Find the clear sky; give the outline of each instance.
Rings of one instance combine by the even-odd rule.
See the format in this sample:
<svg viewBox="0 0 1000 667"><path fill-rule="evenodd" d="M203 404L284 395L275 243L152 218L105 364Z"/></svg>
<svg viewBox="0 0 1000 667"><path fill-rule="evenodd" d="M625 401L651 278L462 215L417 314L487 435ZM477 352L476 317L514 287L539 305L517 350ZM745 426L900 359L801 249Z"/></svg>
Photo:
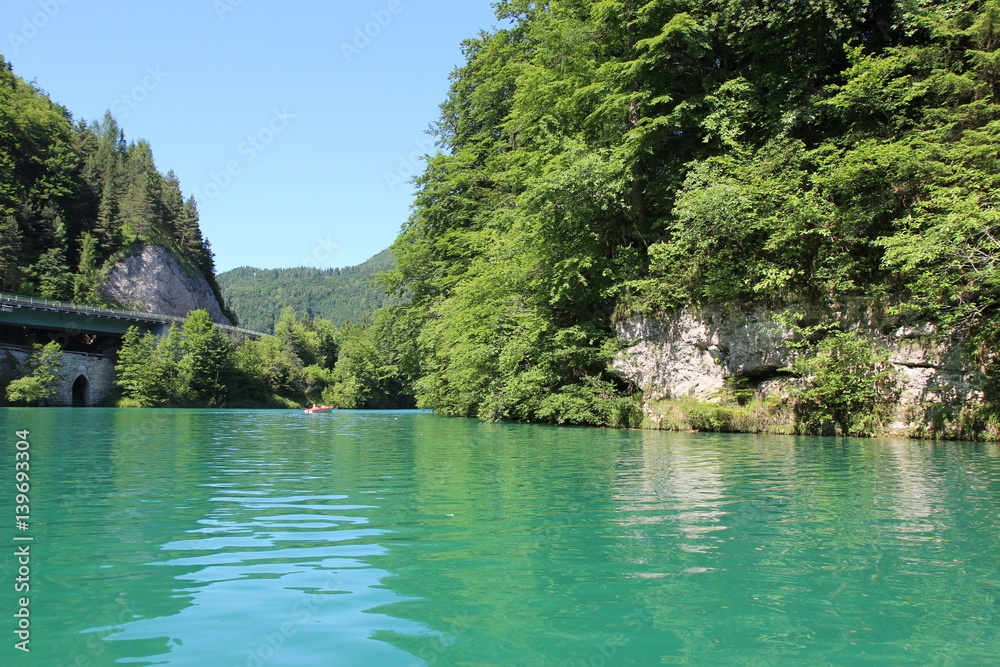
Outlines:
<svg viewBox="0 0 1000 667"><path fill-rule="evenodd" d="M198 198L202 230L212 243L219 273L238 266L273 268L300 266L337 267L355 265L389 246L408 216L414 190L407 180L424 167L418 156L434 150L426 129L436 120L447 93L451 71L462 62L461 41L498 25L490 0L143 0L4 0L0 5L0 50L21 78L32 80L79 119L97 120L110 108L131 140L148 139L161 172L176 171L185 194Z"/></svg>

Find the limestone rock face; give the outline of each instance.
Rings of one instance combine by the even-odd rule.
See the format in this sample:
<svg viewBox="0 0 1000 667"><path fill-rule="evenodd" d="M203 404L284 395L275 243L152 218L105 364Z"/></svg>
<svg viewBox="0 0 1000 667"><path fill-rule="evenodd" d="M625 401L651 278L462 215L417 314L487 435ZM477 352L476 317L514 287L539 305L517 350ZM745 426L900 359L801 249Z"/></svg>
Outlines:
<svg viewBox="0 0 1000 667"><path fill-rule="evenodd" d="M799 352L790 344L797 334L778 322L775 313L760 309L741 310L737 309L687 308L656 317L631 316L616 323L617 336L627 345L612 363L612 370L641 389L647 399L655 400L691 397L709 401L715 398L727 377L738 374L747 378L762 393L780 393L788 387L787 375L781 370L789 368ZM872 315L861 312L831 313L845 329L857 331L888 352L899 377L899 401L891 432L902 434L918 430L932 418L936 409L945 406L962 407L983 401L983 379L978 370L966 360L961 342L941 337L932 325L893 328Z"/></svg>
<svg viewBox="0 0 1000 667"><path fill-rule="evenodd" d="M207 280L197 271L184 265L168 250L160 245L148 244L119 262L110 270L101 290L103 294L133 309L185 317L189 312L201 309L207 310L213 321L219 324L232 325L231 321L223 314L222 309Z"/></svg>

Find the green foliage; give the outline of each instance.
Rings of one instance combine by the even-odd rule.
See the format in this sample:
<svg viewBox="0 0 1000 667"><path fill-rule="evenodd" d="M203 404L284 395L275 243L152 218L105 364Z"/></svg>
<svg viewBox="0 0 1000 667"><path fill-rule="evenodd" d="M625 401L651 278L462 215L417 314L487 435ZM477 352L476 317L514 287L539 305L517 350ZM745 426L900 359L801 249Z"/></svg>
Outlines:
<svg viewBox="0 0 1000 667"><path fill-rule="evenodd" d="M794 125L733 139L733 132L722 133L724 151L687 163L661 238L650 249L650 275L628 285L633 310L696 303L723 303L803 298L832 302L855 295L875 296L905 288L906 313L934 316L973 329L991 307L996 286L997 225L995 197L998 174L1000 112L995 87L997 2L982 3L938 2L920 4L883 3L894 27L874 42L862 37L868 19L847 16L834 18L826 45L840 53L820 69L807 68L799 80L813 88L810 96L779 101L779 109L798 98ZM760 118L762 103L752 79L738 78L722 83L709 97L727 93L726 123L746 124L743 118ZM710 111L704 121L718 127L717 111ZM784 26L778 17L777 37L800 21Z"/></svg>
<svg viewBox="0 0 1000 667"><path fill-rule="evenodd" d="M206 310L200 310L190 313L181 329L173 325L166 335L158 337L151 333L140 334L135 327L130 328L123 340L116 367L118 385L126 399L132 404L147 407L171 405L186 407L224 407L231 390L238 386L237 373L237 362L234 345L211 320Z"/></svg>
<svg viewBox="0 0 1000 667"><path fill-rule="evenodd" d="M274 332L282 307L291 307L296 314L328 320L337 325L347 322L360 322L370 313L394 301L374 281L375 274L392 269L394 264L387 250L354 267L323 270L303 267L288 269L261 269L242 267L217 275L222 296L244 327L261 332Z"/></svg>
<svg viewBox="0 0 1000 667"><path fill-rule="evenodd" d="M19 377L11 381L6 387L6 399L13 404L35 405L44 404L58 397L59 383L62 379L61 369L64 361L63 354L59 343L52 341L44 345L35 343L34 351L19 370Z"/></svg>
<svg viewBox="0 0 1000 667"><path fill-rule="evenodd" d="M646 409L650 416L642 422L643 427L666 430L782 434L790 434L796 431L795 417L786 399L778 395L762 396L756 394L741 403L724 396L720 402L710 402L689 398L674 400L647 401Z"/></svg>
<svg viewBox="0 0 1000 667"><path fill-rule="evenodd" d="M185 402L199 406L216 407L224 406L230 380L229 376L234 373L233 345L230 341L212 321L206 310L198 310L188 314L183 326L183 335L180 347L182 354L177 368Z"/></svg>
<svg viewBox="0 0 1000 667"><path fill-rule="evenodd" d="M422 373L416 385L420 405L450 414L577 423L611 424L612 407L632 393L605 372L614 350L611 315L623 290L659 306L747 297L808 283L817 272L826 280L843 282L843 257L814 260L834 208L808 178L811 167L803 142L786 136L809 118L803 108L847 61L841 37L869 21L864 11L774 6L763 12L725 3L694 5L659 1L501 4L498 14L516 19L513 27L466 42L467 63L456 72L437 132L445 153L434 156L420 179L415 212L392 249L399 263L387 283L413 296Z"/></svg>
<svg viewBox="0 0 1000 667"><path fill-rule="evenodd" d="M124 337L116 365L118 387L122 390L123 396L135 405L142 407L151 407L165 405L179 405L184 403L186 388L181 381L178 368L182 355L181 330L172 325L168 333L160 338L151 333L140 334L137 328L131 327Z"/></svg>
<svg viewBox="0 0 1000 667"><path fill-rule="evenodd" d="M778 140L752 152L733 150L723 156L707 159L692 168L675 201L673 223L669 240L650 246L650 274L658 279L651 285L661 306L679 305L691 301L697 303L744 302L791 294L804 294L810 297L849 292L855 267L868 255L864 241L849 238L845 231L838 229L838 211L822 192L818 192L810 173L815 170L800 141Z"/></svg>
<svg viewBox="0 0 1000 667"><path fill-rule="evenodd" d="M751 385L748 379L742 375L738 374L734 374L725 378L723 388L719 393L719 397L723 402L743 406L755 398L756 391Z"/></svg>
<svg viewBox="0 0 1000 667"><path fill-rule="evenodd" d="M889 361L888 353L875 349L870 341L855 332L829 331L814 345L807 340L799 345L806 352L793 363L793 371L803 378L803 382L793 388L792 395L798 400L795 409L800 427L805 433L873 436L881 430L897 398L897 376Z"/></svg>
<svg viewBox="0 0 1000 667"><path fill-rule="evenodd" d="M397 327L393 309L385 309L363 324L345 324L337 332L338 357L329 377L329 384L322 394L323 403L342 408L370 408L412 407L407 370L409 361L406 357L408 344L399 338L400 331Z"/></svg>
<svg viewBox="0 0 1000 667"><path fill-rule="evenodd" d="M305 317L297 319L291 306L281 310L274 336L266 335L256 340L243 340L232 350L231 367L223 366L217 377L224 379L226 405L288 407L322 403L341 408L392 408L413 407L409 380L413 372L407 359L407 349L413 342L399 338L398 320L390 307L359 324L348 323L337 329L330 321Z"/></svg>

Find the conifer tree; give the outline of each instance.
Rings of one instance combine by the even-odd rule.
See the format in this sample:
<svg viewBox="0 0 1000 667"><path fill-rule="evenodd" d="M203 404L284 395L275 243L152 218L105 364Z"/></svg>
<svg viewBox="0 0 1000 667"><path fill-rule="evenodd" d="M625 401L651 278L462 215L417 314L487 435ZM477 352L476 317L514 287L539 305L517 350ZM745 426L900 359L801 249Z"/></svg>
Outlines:
<svg viewBox="0 0 1000 667"><path fill-rule="evenodd" d="M183 340L181 346L183 353L179 368L187 400L198 406L220 407L224 405L227 393L227 388L234 370L233 347L231 343L211 320L206 310L198 310L188 314L183 327Z"/></svg>

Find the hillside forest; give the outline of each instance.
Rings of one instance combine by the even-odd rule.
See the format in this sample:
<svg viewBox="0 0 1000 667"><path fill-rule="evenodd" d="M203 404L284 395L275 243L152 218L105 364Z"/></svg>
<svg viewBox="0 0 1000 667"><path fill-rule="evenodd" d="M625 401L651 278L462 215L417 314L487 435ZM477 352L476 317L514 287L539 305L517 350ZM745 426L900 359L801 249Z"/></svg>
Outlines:
<svg viewBox="0 0 1000 667"><path fill-rule="evenodd" d="M359 265L342 268L322 269L307 267L276 269L261 269L250 267L242 267L219 274L217 279L222 295L231 311L235 313L244 327L257 331L273 333L283 307L290 307L297 313L313 318L327 319L337 326L349 322L362 322L365 316L394 301L374 280L377 275L392 268L394 264L390 252L385 250Z"/></svg>
<svg viewBox="0 0 1000 667"><path fill-rule="evenodd" d="M100 290L106 271L131 250L144 243L158 243L205 276L232 321L238 318L226 305L215 277L211 246L200 231L197 205L193 197L184 197L176 175L157 171L148 141L127 142L121 128L109 113L99 122L77 121L35 84L24 81L0 57L0 291L98 305L115 305ZM389 343L396 334L390 309L367 319L370 312L396 301L371 283L372 275L393 265L386 251L357 267L324 271L305 269L265 271L238 269L221 277L231 289L233 302L245 309L250 328L275 334L256 340L232 340L217 329L202 310L191 314L185 323L159 339L133 331L125 339L117 361L120 405L204 407L287 407L322 401L340 407L377 407L412 406L413 400L400 384L395 360L409 345L404 341ZM62 360L57 344L36 345L35 353L21 363L0 352L0 401L28 406L54 399ZM4 342L16 342L17 336L7 331Z"/></svg>
<svg viewBox="0 0 1000 667"><path fill-rule="evenodd" d="M214 277L214 261L209 242L201 234L196 200L184 197L175 173L161 174L156 168L150 144L144 140L129 142L110 112L99 122L76 121L68 110L52 101L44 91L14 74L9 63L0 55L0 291L60 300L113 305L99 292L103 271L138 243L159 243L204 275L218 295Z"/></svg>

